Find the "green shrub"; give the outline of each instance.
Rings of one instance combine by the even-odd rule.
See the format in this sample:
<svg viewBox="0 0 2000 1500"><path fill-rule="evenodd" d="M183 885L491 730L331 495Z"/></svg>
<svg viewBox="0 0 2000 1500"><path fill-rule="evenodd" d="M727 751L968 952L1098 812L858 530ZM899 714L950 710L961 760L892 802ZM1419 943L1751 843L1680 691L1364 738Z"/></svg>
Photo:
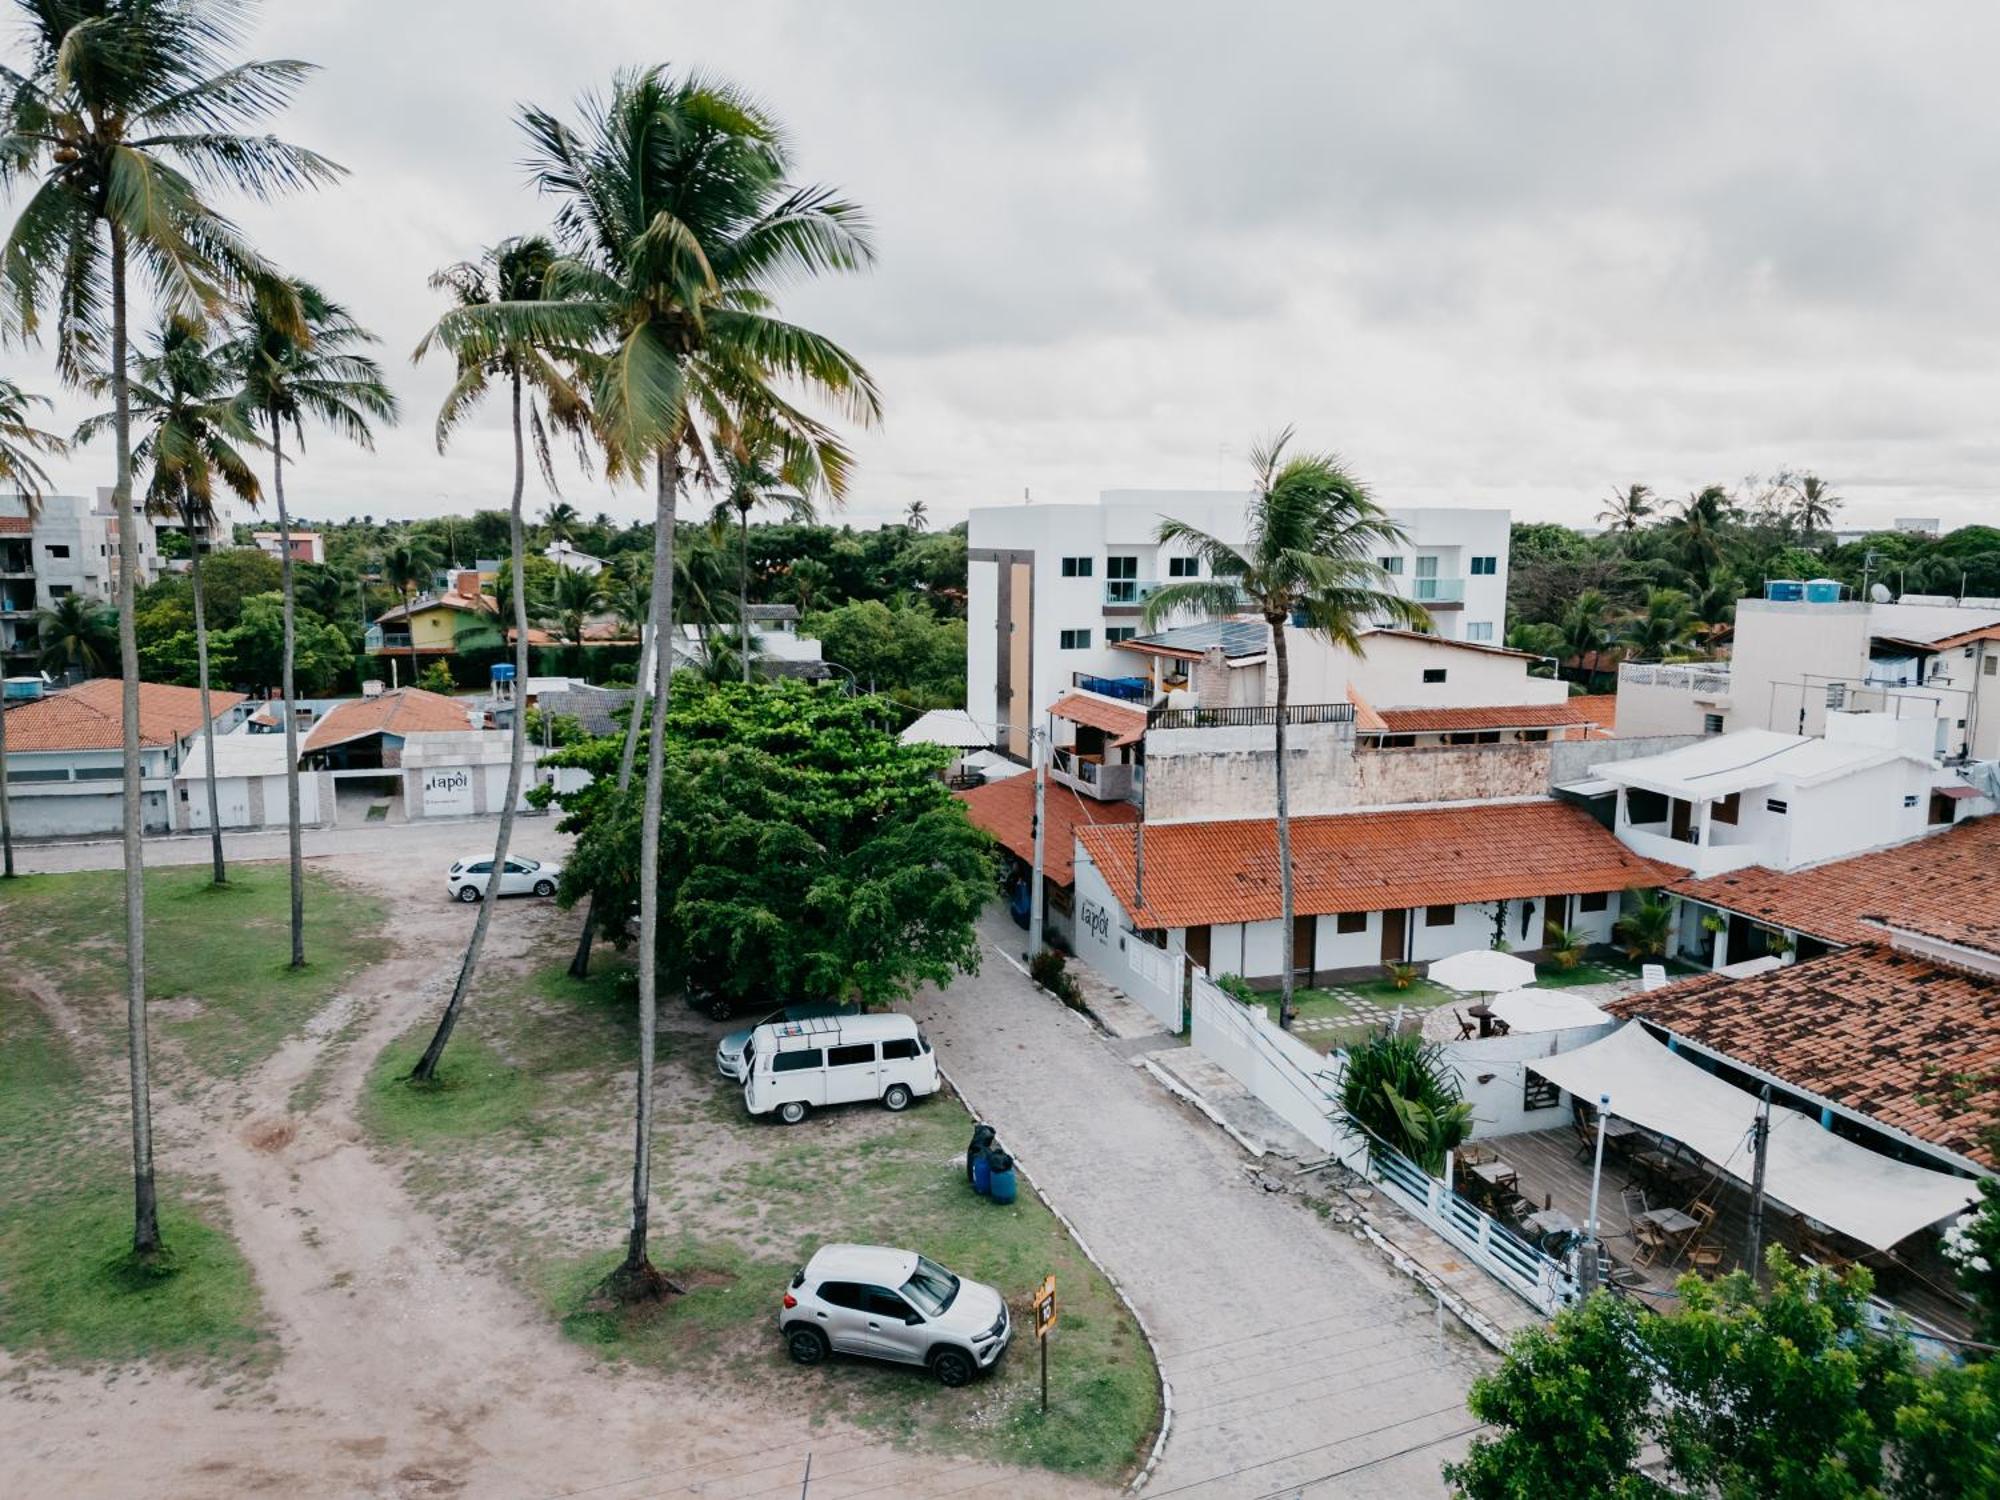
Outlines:
<svg viewBox="0 0 2000 1500"><path fill-rule="evenodd" d="M1054 995L1070 1008L1080 1010L1084 1007L1082 993L1074 978L1067 971L1067 959L1057 948L1045 946L1030 962L1029 971L1031 980Z"/></svg>
<svg viewBox="0 0 2000 1500"><path fill-rule="evenodd" d="M1236 1000L1247 1005L1254 1005L1262 1003L1260 994L1243 976L1231 973L1218 976L1215 980L1216 986Z"/></svg>
<svg viewBox="0 0 2000 1500"><path fill-rule="evenodd" d="M1459 1079L1441 1044L1426 1041L1417 1033L1392 1033L1385 1030L1374 1034L1347 1054L1342 1090L1342 1107L1377 1139L1408 1156L1434 1176L1441 1173L1445 1154L1469 1138L1473 1107L1462 1099Z"/></svg>

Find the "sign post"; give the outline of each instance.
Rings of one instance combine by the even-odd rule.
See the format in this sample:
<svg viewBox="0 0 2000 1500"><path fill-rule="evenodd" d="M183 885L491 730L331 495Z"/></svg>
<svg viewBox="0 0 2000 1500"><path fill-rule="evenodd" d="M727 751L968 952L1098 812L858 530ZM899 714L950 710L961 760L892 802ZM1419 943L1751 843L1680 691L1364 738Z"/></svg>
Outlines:
<svg viewBox="0 0 2000 1500"><path fill-rule="evenodd" d="M1053 1274L1048 1274L1036 1293L1034 1305L1035 1327L1040 1352L1041 1410L1045 1415L1048 1408L1048 1335L1057 1322L1057 1302L1056 1281Z"/></svg>

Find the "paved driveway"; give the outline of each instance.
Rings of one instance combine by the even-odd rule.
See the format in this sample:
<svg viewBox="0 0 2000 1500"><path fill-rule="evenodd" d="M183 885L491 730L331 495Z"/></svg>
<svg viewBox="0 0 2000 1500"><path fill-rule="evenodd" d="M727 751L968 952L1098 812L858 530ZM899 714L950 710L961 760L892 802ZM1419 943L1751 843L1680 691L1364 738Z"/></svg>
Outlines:
<svg viewBox="0 0 2000 1500"><path fill-rule="evenodd" d="M448 864L470 851L491 850L499 818L495 815L458 819L421 820L415 823L372 823L303 830L302 849L307 859L334 855L379 854L398 863L411 859L435 865L440 890ZM17 870L24 874L122 868L122 844L116 836L95 840L15 844ZM210 859L210 838L205 833L151 836L144 840L143 860L147 867L204 864ZM283 860L288 854L287 833L282 825L275 829L226 831L224 835L225 859L251 861ZM559 856L570 840L556 831L554 815L517 815L512 838L513 851L536 857Z"/></svg>
<svg viewBox="0 0 2000 1500"><path fill-rule="evenodd" d="M1462 1451L1474 1422L1463 1405L1466 1388L1489 1359L1368 1249L1322 1223L1298 1202L1255 1187L1238 1148L1137 1070L1084 1020L1037 992L999 950L1018 956L1021 934L1003 920L988 923L982 973L922 997L916 1006L954 1079L1134 1299L1156 1340L1174 1393L1175 1425L1148 1497L1413 1496L1444 1493L1439 1464Z"/></svg>

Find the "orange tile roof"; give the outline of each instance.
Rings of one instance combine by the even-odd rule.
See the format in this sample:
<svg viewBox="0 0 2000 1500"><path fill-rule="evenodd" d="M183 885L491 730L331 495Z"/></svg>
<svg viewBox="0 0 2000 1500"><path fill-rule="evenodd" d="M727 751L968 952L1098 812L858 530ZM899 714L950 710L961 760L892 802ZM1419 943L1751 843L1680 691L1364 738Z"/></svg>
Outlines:
<svg viewBox="0 0 2000 1500"><path fill-rule="evenodd" d="M1656 886L1679 872L1635 855L1583 810L1551 801L1297 818L1291 824L1296 913L1310 915L1466 903ZM1077 837L1128 911L1147 928L1270 920L1281 915L1275 821L1243 820L1148 826L1146 837L1145 909L1132 901L1134 838L1129 829L1081 828Z"/></svg>
<svg viewBox="0 0 2000 1500"><path fill-rule="evenodd" d="M1572 697L1569 701L1570 706L1582 713L1598 732L1588 737L1593 738L1610 738L1615 737L1616 693L1606 694L1589 694Z"/></svg>
<svg viewBox="0 0 2000 1500"><path fill-rule="evenodd" d="M1347 685L1347 699L1355 707L1355 726L1358 731L1382 731L1387 727L1382 716L1355 688L1350 681Z"/></svg>
<svg viewBox="0 0 2000 1500"><path fill-rule="evenodd" d="M1966 821L1949 830L1893 847L1789 873L1754 867L1703 879L1679 878L1667 887L1673 893L1833 943L1853 944L1879 940L1883 932L1862 919L1876 919L1942 940L2000 953L2000 816Z"/></svg>
<svg viewBox="0 0 2000 1500"><path fill-rule="evenodd" d="M464 707L457 700L419 688L404 687L374 697L342 702L313 727L302 748L311 752L380 732L403 736L412 733L462 731L471 727Z"/></svg>
<svg viewBox="0 0 2000 1500"><path fill-rule="evenodd" d="M1567 703L1497 706L1386 708L1377 711L1388 732L1400 734L1498 729L1556 728L1590 723L1589 717Z"/></svg>
<svg viewBox="0 0 2000 1500"><path fill-rule="evenodd" d="M1050 709L1051 715L1110 733L1114 738L1114 744L1131 743L1144 734L1147 718L1143 709L1111 702L1083 693L1071 693L1058 700Z"/></svg>
<svg viewBox="0 0 2000 1500"><path fill-rule="evenodd" d="M7 710L6 727L9 753L117 749L122 747L122 680L99 677ZM199 689L161 684L140 683L139 735L142 746L168 746L202 727ZM210 707L217 716L245 699L242 693L211 691Z"/></svg>
<svg viewBox="0 0 2000 1500"><path fill-rule="evenodd" d="M2000 1126L2000 981L1951 969L1872 943L1740 980L1709 974L1607 1004L1614 1015L1637 1016L1827 1100L1992 1167L2000 1165L1990 1133Z"/></svg>
<svg viewBox="0 0 2000 1500"><path fill-rule="evenodd" d="M1045 812L1048 822L1044 840L1044 874L1058 885L1068 886L1074 881L1074 838L1078 829L1094 825L1131 825L1138 821L1138 811L1132 804L1120 801L1098 802L1051 781L1045 791ZM994 836L1004 847L1024 861L1033 861L1034 775L1021 774L956 794L964 801L973 822Z"/></svg>
<svg viewBox="0 0 2000 1500"><path fill-rule="evenodd" d="M0 516L0 535L32 535L33 523L30 517Z"/></svg>

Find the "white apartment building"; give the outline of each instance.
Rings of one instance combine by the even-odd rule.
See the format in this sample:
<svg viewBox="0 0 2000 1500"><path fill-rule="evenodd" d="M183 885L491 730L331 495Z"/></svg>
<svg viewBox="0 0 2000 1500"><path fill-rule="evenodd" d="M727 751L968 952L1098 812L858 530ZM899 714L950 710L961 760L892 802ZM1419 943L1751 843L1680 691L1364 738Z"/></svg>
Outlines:
<svg viewBox="0 0 2000 1500"><path fill-rule="evenodd" d="M1898 601L1743 599L1737 606L1733 652L1730 661L1681 665L1625 664L1620 670L1616 728L1620 737L1762 728L1806 737L1825 734L1829 716L1858 711L1927 722L1928 752L1941 759L2000 760L2000 600L1907 595Z"/></svg>
<svg viewBox="0 0 2000 1500"><path fill-rule="evenodd" d="M117 520L109 488L99 488L95 496L45 494L34 518L20 494L0 495L0 668L6 676L32 672L40 650L34 615L65 597L78 594L98 603L111 604L117 596L120 549ZM151 583L160 565L154 522L140 514L135 518L138 529L140 584Z"/></svg>
<svg viewBox="0 0 2000 1500"><path fill-rule="evenodd" d="M1144 603L1160 585L1200 576L1198 560L1181 547L1161 544L1156 537L1163 518L1179 519L1233 543L1243 542L1249 492L1108 490L1094 504L1013 504L972 510L968 543L968 710L975 720L1001 727L997 744L1015 756L1026 756L1028 728L1061 693L1077 685L1105 691L1105 685L1144 676L1144 662L1118 646L1142 634ZM1378 559L1404 593L1430 610L1439 633L1445 639L1493 644L1504 634L1510 515L1504 510L1433 508L1389 511L1408 537ZM1135 680L1124 697L1147 691Z"/></svg>

